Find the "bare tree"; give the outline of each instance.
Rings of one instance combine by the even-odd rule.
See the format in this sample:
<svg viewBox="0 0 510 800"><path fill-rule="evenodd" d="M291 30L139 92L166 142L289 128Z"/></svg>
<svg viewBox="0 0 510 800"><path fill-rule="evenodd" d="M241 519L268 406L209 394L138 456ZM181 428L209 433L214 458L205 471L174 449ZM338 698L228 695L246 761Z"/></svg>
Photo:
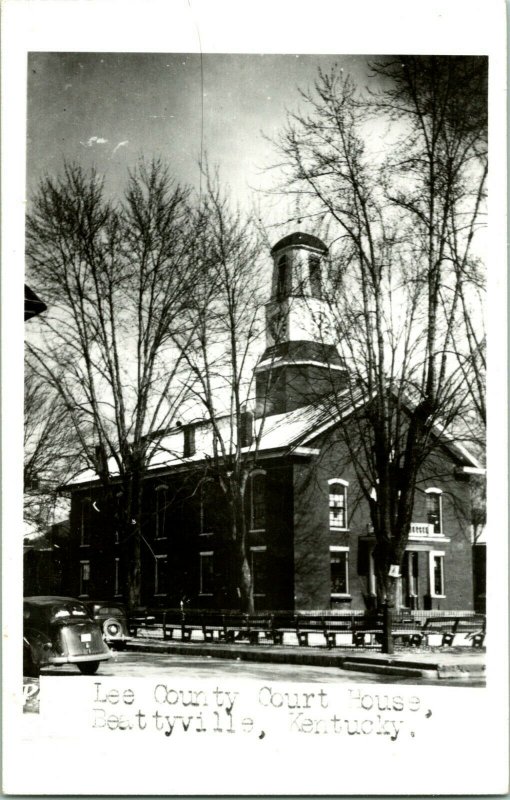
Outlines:
<svg viewBox="0 0 510 800"><path fill-rule="evenodd" d="M231 207L220 188L217 175L207 174L206 179L206 193L194 215L194 229L201 232L194 240L192 256L195 260L197 279L190 297L187 326L193 331L191 339L181 333L176 338L182 357L195 377L193 393L197 403L197 415L208 422L212 439L212 451L207 457L201 481L212 479L219 485L226 507L226 526L233 551L234 577L242 610L254 611L253 580L249 556L248 488L250 477L257 464L266 411L265 398L260 398L256 408L254 397L254 355L259 351L263 325L262 307L265 299L260 260L262 240L253 222Z"/></svg>
<svg viewBox="0 0 510 800"><path fill-rule="evenodd" d="M55 517L55 511L58 504L58 486L72 476L77 460L77 450L61 399L35 372L29 359L25 359L24 409L24 518L27 523L37 530L39 534L46 533Z"/></svg>
<svg viewBox="0 0 510 800"><path fill-rule="evenodd" d="M83 459L100 479L108 515L113 518L120 538L126 598L131 605L140 603L142 530L142 482L160 437L171 423L187 389L180 373L181 357L172 343L176 329L180 328L193 276L188 255L192 234L189 223L188 191L175 184L159 160L146 165L143 161L130 176L123 201L116 204L106 198L102 180L93 172L85 174L79 166L66 165L61 177L43 179L32 201L27 219L27 258L31 281L48 303L48 313L32 327L27 347L40 379L46 381L59 398L59 408L65 410L66 424L72 428Z"/></svg>
<svg viewBox="0 0 510 800"><path fill-rule="evenodd" d="M54 393L35 371L30 359L25 359L24 392L24 489L35 488L41 482L61 483L72 473L72 461L76 458L76 449L73 445L72 433L67 422L65 409L58 394Z"/></svg>
<svg viewBox="0 0 510 800"><path fill-rule="evenodd" d="M288 175L287 188L299 194L309 216L321 214L336 240L324 287L328 325L332 326L352 380L347 389L358 411L340 428L370 510L376 544L374 554L379 601L388 610L384 648L391 651L391 609L396 603L396 578L408 540L419 472L438 439L438 432L454 424L467 410L472 388L465 379L480 351L474 316L466 316L466 309L473 310L473 250L476 232L482 221L486 173L486 110L487 62L484 58L401 57L373 65L374 90L360 94L350 79L337 70L319 76L314 93L303 95L309 111L292 116L278 143Z"/></svg>

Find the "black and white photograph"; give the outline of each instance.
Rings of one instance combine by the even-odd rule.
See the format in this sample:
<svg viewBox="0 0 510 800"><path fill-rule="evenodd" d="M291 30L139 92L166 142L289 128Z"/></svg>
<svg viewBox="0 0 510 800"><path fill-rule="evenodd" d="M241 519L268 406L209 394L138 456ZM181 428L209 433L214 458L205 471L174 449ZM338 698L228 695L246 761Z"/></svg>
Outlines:
<svg viewBox="0 0 510 800"><path fill-rule="evenodd" d="M240 21L234 17L230 48L211 44L211 21L201 2L168 3L164 20L186 25L185 47L129 46L111 31L110 46L66 43L29 47L34 25L19 56L25 107L20 174L15 292L24 291L24 323L4 280L3 305L15 306L12 382L4 365L3 386L18 392L18 420L7 436L15 438L12 475L3 470L3 497L13 492L4 519L4 598L17 706L8 709L20 762L4 771L9 792L68 794L452 794L507 791L506 616L506 511L492 512L505 498L506 416L491 415L506 393L504 248L493 245L502 229L492 200L502 197L494 173L490 79L501 73L502 48L436 48L432 40L414 48L373 35L349 49L345 30L337 49L315 47L319 16L308 47L234 44ZM301 32L315 8L301 3L295 8ZM290 5L282 2L277 23L293 16ZM108 4L97 2L92 8L96 25ZM476 21L482 6L469 4L468 20ZM114 778L108 759L121 758ZM491 750L492 773L483 770Z"/></svg>

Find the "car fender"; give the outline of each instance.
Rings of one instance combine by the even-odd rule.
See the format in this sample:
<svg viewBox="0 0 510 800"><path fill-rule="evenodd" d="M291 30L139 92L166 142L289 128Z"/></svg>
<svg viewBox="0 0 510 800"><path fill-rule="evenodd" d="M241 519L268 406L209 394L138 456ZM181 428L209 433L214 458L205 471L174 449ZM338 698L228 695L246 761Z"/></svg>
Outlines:
<svg viewBox="0 0 510 800"><path fill-rule="evenodd" d="M46 634L36 629L29 629L24 632L23 641L30 649L34 664L41 666L50 663L50 658L53 650L51 641Z"/></svg>

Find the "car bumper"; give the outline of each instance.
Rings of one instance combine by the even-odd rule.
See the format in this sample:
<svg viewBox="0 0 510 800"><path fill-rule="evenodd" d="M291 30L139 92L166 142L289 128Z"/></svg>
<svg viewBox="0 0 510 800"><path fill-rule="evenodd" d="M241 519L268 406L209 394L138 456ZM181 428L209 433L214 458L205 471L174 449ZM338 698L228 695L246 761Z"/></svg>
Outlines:
<svg viewBox="0 0 510 800"><path fill-rule="evenodd" d="M97 661L102 661L110 659L113 655L110 653L100 653L98 654L93 654L61 656L51 656L48 661L48 664L55 664L57 665L71 663L79 663Z"/></svg>
<svg viewBox="0 0 510 800"><path fill-rule="evenodd" d="M107 645L118 643L123 643L127 642L132 641L134 637L130 636L120 635L113 637L104 636L104 640Z"/></svg>

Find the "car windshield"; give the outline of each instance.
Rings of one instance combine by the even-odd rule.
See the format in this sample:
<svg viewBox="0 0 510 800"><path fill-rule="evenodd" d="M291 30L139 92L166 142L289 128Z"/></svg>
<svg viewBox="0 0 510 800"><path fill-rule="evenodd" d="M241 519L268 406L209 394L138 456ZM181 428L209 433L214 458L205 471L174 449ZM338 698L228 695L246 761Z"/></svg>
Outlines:
<svg viewBox="0 0 510 800"><path fill-rule="evenodd" d="M53 607L51 611L51 620L54 621L89 618L89 615L85 607L79 603L68 603L64 604L60 604Z"/></svg>

